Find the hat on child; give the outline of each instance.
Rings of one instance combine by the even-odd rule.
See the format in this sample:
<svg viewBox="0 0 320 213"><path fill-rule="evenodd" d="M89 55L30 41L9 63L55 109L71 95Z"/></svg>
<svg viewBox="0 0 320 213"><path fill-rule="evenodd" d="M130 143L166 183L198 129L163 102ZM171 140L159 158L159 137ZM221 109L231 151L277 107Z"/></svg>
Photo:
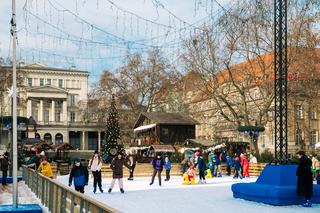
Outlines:
<svg viewBox="0 0 320 213"><path fill-rule="evenodd" d="M77 159L74 159L74 163L80 163L80 159L79 158L75 158Z"/></svg>
<svg viewBox="0 0 320 213"><path fill-rule="evenodd" d="M96 150L95 149L94 154L99 154L98 150Z"/></svg>

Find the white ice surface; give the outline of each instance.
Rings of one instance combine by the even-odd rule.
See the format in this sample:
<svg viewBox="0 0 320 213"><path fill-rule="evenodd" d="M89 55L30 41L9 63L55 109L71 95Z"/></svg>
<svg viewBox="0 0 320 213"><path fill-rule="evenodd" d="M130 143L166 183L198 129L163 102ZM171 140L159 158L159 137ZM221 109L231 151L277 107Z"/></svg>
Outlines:
<svg viewBox="0 0 320 213"><path fill-rule="evenodd" d="M142 213L147 212L158 213L162 212L169 213L189 212L228 213L240 212L251 213L287 213L304 212L302 213L320 212L320 205L316 204L311 208L306 208L299 206L286 206L282 207L247 201L239 199L234 199L232 194L231 187L232 183L239 182L251 182L256 180L256 178L252 178L240 180L235 180L230 177L215 178L207 180L207 184L201 185L182 185L182 177L172 177L169 182L162 181L162 187L159 187L157 177L153 186L149 186L150 178L137 178L133 181L124 180L124 186L125 194L120 194L117 182L111 194L107 193L111 179L103 179L103 188L106 193L100 194L101 193L93 194L93 186L92 179L89 184L85 189L85 194L123 212L133 212ZM68 176L59 176L57 180L67 185L68 183Z"/></svg>

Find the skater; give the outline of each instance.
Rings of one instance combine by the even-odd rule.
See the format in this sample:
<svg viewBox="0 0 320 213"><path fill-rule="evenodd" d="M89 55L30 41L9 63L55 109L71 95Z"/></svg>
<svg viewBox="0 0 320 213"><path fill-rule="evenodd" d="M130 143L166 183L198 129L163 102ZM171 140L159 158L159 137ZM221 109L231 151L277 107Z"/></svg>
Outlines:
<svg viewBox="0 0 320 213"><path fill-rule="evenodd" d="M317 180L318 175L319 177L319 172L320 166L318 158L317 160L317 156L315 153L312 157L312 169L314 174L314 178L313 179Z"/></svg>
<svg viewBox="0 0 320 213"><path fill-rule="evenodd" d="M298 175L297 188L297 195L300 196L304 196L306 199L306 203L302 204L302 206L307 207L312 207L311 199L313 192L313 179L311 170L312 162L306 155L304 151L300 151L296 153L299 158L299 164L296 173L297 177Z"/></svg>
<svg viewBox="0 0 320 213"><path fill-rule="evenodd" d="M234 159L234 163L235 171L233 179L234 178L239 178L239 172L241 168L240 160L237 154L235 152L234 157L233 161ZM240 175L241 177L241 174Z"/></svg>
<svg viewBox="0 0 320 213"><path fill-rule="evenodd" d="M130 174L128 180L133 180L134 176L134 170L136 166L137 160L136 161L136 156L135 154L131 154L129 155L130 167L129 172Z"/></svg>
<svg viewBox="0 0 320 213"><path fill-rule="evenodd" d="M93 192L96 193L96 191L97 185L98 185L100 192L103 193L103 191L101 181L101 176L102 160L100 156L98 151L96 150L93 155L89 162L88 167L89 170L92 171L94 182L93 184L94 188Z"/></svg>
<svg viewBox="0 0 320 213"><path fill-rule="evenodd" d="M80 159L75 159L74 162L74 164L69 176L69 187L71 187L73 181L74 186L75 190L81 193L84 193L84 189L85 185L88 185L88 173L87 169L83 166L81 164Z"/></svg>
<svg viewBox="0 0 320 213"><path fill-rule="evenodd" d="M243 172L242 177L239 178L249 177L249 163L247 159L246 154L242 154L240 155L241 165L243 169Z"/></svg>
<svg viewBox="0 0 320 213"><path fill-rule="evenodd" d="M231 174L231 167L233 166L233 162L232 157L231 158L228 154L227 156L226 159L227 163L226 161L227 165L227 175L230 176Z"/></svg>
<svg viewBox="0 0 320 213"><path fill-rule="evenodd" d="M112 161L110 166L113 172L113 180L112 180L109 188L108 193L112 193L111 192L114 186L116 180L118 180L118 183L120 190L121 193L124 193L123 184L123 166L125 166L129 169L131 169L129 163L127 159L123 157L121 153L118 153L118 154Z"/></svg>
<svg viewBox="0 0 320 213"><path fill-rule="evenodd" d="M159 186L161 186L161 173L163 169L164 163L164 162L160 154L157 154L156 158L154 159L153 159L152 163L154 171L153 172L152 178L150 184L151 186L154 182L154 180L157 173L158 173Z"/></svg>
<svg viewBox="0 0 320 213"><path fill-rule="evenodd" d="M250 165L252 163L257 164L257 159L254 155L250 154Z"/></svg>
<svg viewBox="0 0 320 213"><path fill-rule="evenodd" d="M183 173L184 173L188 170L189 166L189 165L191 162L189 157L187 155L184 160L181 162L182 166Z"/></svg>
<svg viewBox="0 0 320 213"><path fill-rule="evenodd" d="M170 179L170 173L171 167L171 163L168 157L166 155L165 159L164 166L166 170L166 177L165 181L169 181Z"/></svg>
<svg viewBox="0 0 320 213"><path fill-rule="evenodd" d="M195 170L193 165L190 165L189 169L187 170L188 180L188 184L191 184L192 183L192 179L195 180L195 174L196 176Z"/></svg>
<svg viewBox="0 0 320 213"><path fill-rule="evenodd" d="M1 163L2 179L2 184L3 186L7 185L7 175L9 163L9 153L7 152L5 152L3 156L2 156L0 160L2 161L0 161Z"/></svg>
<svg viewBox="0 0 320 213"><path fill-rule="evenodd" d="M199 153L196 157L196 162L197 162L194 167L196 168L198 165L199 175L199 180L198 184L199 183L205 184L206 183L205 176L206 165L205 162L200 154Z"/></svg>
<svg viewBox="0 0 320 213"><path fill-rule="evenodd" d="M50 178L53 178L53 174L52 169L50 164L47 160L47 159L44 155L42 158L42 162L41 162L39 167L38 170L41 174Z"/></svg>
<svg viewBox="0 0 320 213"><path fill-rule="evenodd" d="M217 177L222 177L221 170L221 162L220 155L222 154L216 153L215 156L215 171L214 176Z"/></svg>
<svg viewBox="0 0 320 213"><path fill-rule="evenodd" d="M208 157L208 168L210 169L212 177L213 175L214 177L215 169L215 154L212 152L211 152Z"/></svg>

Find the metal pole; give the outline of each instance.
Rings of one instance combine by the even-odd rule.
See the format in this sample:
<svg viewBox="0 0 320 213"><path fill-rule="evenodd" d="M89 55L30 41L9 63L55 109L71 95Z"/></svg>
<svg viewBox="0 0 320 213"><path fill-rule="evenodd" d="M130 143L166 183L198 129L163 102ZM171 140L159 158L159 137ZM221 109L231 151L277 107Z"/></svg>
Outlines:
<svg viewBox="0 0 320 213"><path fill-rule="evenodd" d="M17 101L16 96L17 98L16 87L16 36L16 15L15 0L12 0L12 13L11 28L11 32L13 39L13 53L12 57L13 69L12 84L13 92L12 96L13 102L12 100L13 107L13 111L12 115L13 119L12 127L13 135L12 148L13 152L13 164L12 168L13 172L13 208L17 208L18 206L18 200L17 173L17 118L16 109Z"/></svg>

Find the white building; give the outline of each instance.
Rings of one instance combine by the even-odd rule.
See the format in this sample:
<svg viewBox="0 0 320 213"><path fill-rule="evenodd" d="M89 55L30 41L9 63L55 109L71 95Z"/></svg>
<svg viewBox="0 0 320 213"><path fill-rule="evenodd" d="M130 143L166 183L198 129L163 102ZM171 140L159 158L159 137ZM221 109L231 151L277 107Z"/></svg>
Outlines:
<svg viewBox="0 0 320 213"><path fill-rule="evenodd" d="M17 71L22 75L24 86L20 88L17 110L18 115L29 118L31 117L37 122L37 131L36 136L46 141L56 144L65 143L69 143L79 150L91 150L100 149L101 141L103 137L103 127L99 127L96 123L90 123L86 117L88 97L88 80L89 72L77 70L73 68L69 69L51 68L41 64L37 63L21 67ZM10 99L6 98L4 105L3 115L10 115Z"/></svg>

